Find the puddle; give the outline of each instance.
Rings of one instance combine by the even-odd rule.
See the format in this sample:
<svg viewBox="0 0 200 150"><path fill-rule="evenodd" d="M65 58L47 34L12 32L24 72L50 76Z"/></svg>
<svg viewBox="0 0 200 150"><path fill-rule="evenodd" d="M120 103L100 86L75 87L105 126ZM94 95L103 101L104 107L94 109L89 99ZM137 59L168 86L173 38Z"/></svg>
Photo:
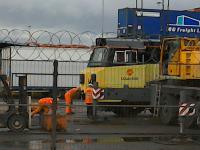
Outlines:
<svg viewBox="0 0 200 150"><path fill-rule="evenodd" d="M152 139L152 137L123 137L123 140L126 142L138 142L151 141Z"/></svg>
<svg viewBox="0 0 200 150"><path fill-rule="evenodd" d="M199 146L200 142L200 137L198 136L176 136L172 137L156 137L152 138L152 142L159 143L157 144L172 145L179 145L194 144L198 144Z"/></svg>
<svg viewBox="0 0 200 150"><path fill-rule="evenodd" d="M95 138L85 137L81 139L71 139L61 140L57 142L63 143L74 144L78 143L87 144L97 143L102 144L111 143L109 144L119 143L136 142L151 142L161 144L172 145L191 144L200 144L200 137L198 136L189 137L177 136L172 137L168 136L163 136L159 137L115 137L99 138Z"/></svg>
<svg viewBox="0 0 200 150"><path fill-rule="evenodd" d="M149 142L157 144L168 145L179 145L194 144L199 145L200 143L200 136L189 137L179 136L170 137L170 136L145 137L102 137L95 138L87 136L83 137L77 138L57 139L56 141L56 144L61 146L66 145L70 145L83 144L83 145L88 144L102 144L102 145L106 144L110 144L112 145L122 143L132 143L137 142L135 143L142 142ZM45 149L43 148L51 145L51 140L33 140L31 141L26 141L28 142L20 141L1 141L0 144L2 149L2 145L6 150L12 147L12 148L15 147L21 150L24 149L33 150L40 150Z"/></svg>

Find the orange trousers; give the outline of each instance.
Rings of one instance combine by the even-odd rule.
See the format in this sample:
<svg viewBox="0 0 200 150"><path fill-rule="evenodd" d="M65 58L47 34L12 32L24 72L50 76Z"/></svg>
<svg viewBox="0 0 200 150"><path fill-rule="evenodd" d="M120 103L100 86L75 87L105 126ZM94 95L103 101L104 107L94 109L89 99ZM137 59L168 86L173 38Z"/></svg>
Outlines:
<svg viewBox="0 0 200 150"><path fill-rule="evenodd" d="M71 104L72 106L72 100L73 98L80 89L77 87L78 88L73 88L66 92L64 96L65 97L65 101L67 106L66 107L66 112L67 114L71 114L72 112Z"/></svg>

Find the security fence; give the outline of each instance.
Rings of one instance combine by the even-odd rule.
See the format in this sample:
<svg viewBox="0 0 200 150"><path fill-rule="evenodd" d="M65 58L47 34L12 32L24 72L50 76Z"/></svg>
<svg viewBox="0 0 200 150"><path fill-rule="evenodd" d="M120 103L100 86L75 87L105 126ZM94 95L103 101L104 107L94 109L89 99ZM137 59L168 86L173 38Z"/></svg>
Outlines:
<svg viewBox="0 0 200 150"><path fill-rule="evenodd" d="M171 64L162 65L164 76L160 75L159 57L157 52L161 49L152 49L147 53L140 52L130 47L96 47L93 54L90 49L79 51L75 49L66 50L63 46L62 40L63 34L58 33L54 34L47 32L41 33L49 36L50 38L46 44L39 46L39 39L44 40L40 35L35 39L36 32L32 34L28 34L31 41L36 39L36 43L29 41L27 46L11 46L1 49L1 60L0 109L0 120L1 127L0 138L2 149L9 149L13 147L21 149L99 149L161 149L173 145L172 149L184 148L193 149L199 149L200 137L200 132L199 128L200 120L199 71L198 73L199 65L193 68L191 63L185 65L180 63L178 67ZM61 87L65 90L77 86L81 87L81 96L68 105L58 91ZM39 91L50 88L51 92L47 95L49 104L40 103L39 100L34 97L27 99L28 93L34 88ZM171 77L168 76L178 73L181 64L183 68L183 77L190 77L190 80L178 80L180 77L175 76ZM66 107L72 107L72 114L66 114ZM12 97L14 94L10 91L14 89L18 91L18 97ZM59 36L57 45L53 45L58 34ZM9 32L4 40L15 32ZM71 43L77 36L71 37L70 35ZM5 74L9 77L9 85ZM78 38L78 44L82 43L80 39ZM19 41L13 43L19 45ZM22 54L26 51L26 57ZM89 63L88 60L91 53L91 57ZM58 58L59 61L51 61ZM170 67L176 71L170 71ZM36 114L32 115L35 110ZM188 57L187 61L191 61ZM57 47L52 49L52 46Z"/></svg>
<svg viewBox="0 0 200 150"><path fill-rule="evenodd" d="M17 90L18 86L18 76L23 74L27 76L27 82L29 90L47 90L51 89L53 80L52 76L53 66L52 64L54 56L59 58L59 65L58 72L59 70L58 84L58 88L63 90L78 86L79 84L79 73L86 68L87 64L89 58L88 58L91 52L89 49L81 49L83 50L56 48L55 49L49 48L38 48L13 46L1 49L1 56L0 60L1 64L1 74L7 75L7 78L9 82L11 90Z"/></svg>
<svg viewBox="0 0 200 150"><path fill-rule="evenodd" d="M33 61L29 60L25 61L17 60L13 60L12 59L10 68L11 70L10 75L11 73L10 80L11 86L14 90L18 88L18 75L23 74L27 75L27 84L29 89L31 90L48 89L46 90L51 89L53 80L52 73L53 68L52 65L52 61L48 61L36 60ZM58 88L61 89L69 88L78 86L79 84L79 76L82 70L86 67L87 63L87 61L81 61L83 62L77 61L72 62L68 61L59 61L59 66L58 71L59 69L58 84Z"/></svg>

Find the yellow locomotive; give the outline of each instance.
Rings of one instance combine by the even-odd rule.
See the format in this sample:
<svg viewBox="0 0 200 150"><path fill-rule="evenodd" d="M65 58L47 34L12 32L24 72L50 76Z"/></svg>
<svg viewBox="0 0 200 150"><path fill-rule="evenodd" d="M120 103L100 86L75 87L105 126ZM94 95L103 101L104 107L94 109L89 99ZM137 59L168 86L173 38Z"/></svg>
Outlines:
<svg viewBox="0 0 200 150"><path fill-rule="evenodd" d="M152 105L156 107L162 105L163 107L156 111L154 110L161 119L164 124L169 124L174 123L178 115L178 108L172 108L166 107L171 105L178 106L181 97L181 92L187 95L188 101L194 101L195 103L199 103L199 97L200 93L199 89L200 83L200 40L196 38L167 38L162 41L149 41L133 39L107 38L101 38L96 40L96 44L91 55L87 68L82 72L80 80L80 85L83 91L87 88L89 83L96 83L100 89L104 89L104 95L103 99L97 99L98 104L111 105L115 104L118 105ZM131 107L126 109L126 114L121 108L111 107L110 109L117 114L119 113L125 115L133 113L137 113L143 110L142 108L133 108ZM188 127L192 125L195 120L190 118L188 122ZM104 108L108 110L108 107Z"/></svg>

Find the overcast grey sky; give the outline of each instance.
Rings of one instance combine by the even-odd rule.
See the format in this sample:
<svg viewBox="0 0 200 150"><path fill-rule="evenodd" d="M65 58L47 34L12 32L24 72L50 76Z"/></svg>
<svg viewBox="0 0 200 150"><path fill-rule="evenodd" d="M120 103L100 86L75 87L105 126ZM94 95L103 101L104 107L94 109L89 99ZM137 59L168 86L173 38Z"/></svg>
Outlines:
<svg viewBox="0 0 200 150"><path fill-rule="evenodd" d="M7 28L9 29L14 28L27 29L27 26L31 26L31 30L43 29L53 31L63 30L63 29L72 31L78 33L85 31L93 31L98 33L101 32L101 24L102 4L102 0L0 0L0 28ZM135 0L105 0L105 25L104 29L111 32L116 31L117 25L117 9L127 7L135 7ZM200 0L170 0L171 9L183 10L192 8L196 7L200 7ZM155 3L162 0L144 0L144 8L162 8L160 6Z"/></svg>

